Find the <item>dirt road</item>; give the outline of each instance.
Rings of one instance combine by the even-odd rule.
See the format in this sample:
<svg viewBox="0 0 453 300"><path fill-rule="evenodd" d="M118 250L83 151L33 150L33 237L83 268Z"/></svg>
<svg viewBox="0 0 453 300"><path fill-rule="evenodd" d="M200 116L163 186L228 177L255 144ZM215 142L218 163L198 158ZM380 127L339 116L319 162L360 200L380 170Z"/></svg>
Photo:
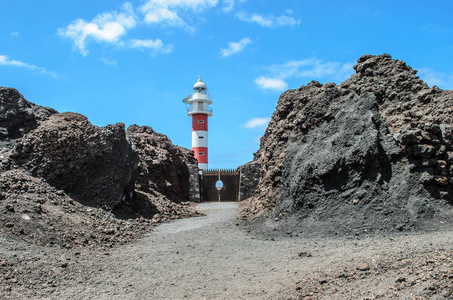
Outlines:
<svg viewBox="0 0 453 300"><path fill-rule="evenodd" d="M203 203L197 208L207 216L180 220L160 226L144 238L129 245L113 249L108 252L68 252L58 259L58 255L33 253L32 249L16 249L16 255L40 256L40 261L55 264L55 271L33 269L37 276L48 276L52 272L57 275L57 280L43 283L41 287L13 289L5 298L15 298L19 296L38 299L262 299L284 299L298 295L318 295L323 292L321 299L335 299L392 298L413 299L415 295L428 295L426 291L433 291L431 284L440 281L430 275L434 270L446 280L451 282L451 257L445 256L439 261L435 258L453 249L453 236L452 232L381 237L322 239L290 238L273 241L260 239L236 224L237 203ZM437 285L436 295L443 299L447 292ZM409 283L403 289L402 283ZM444 275L442 267L447 268Z"/></svg>

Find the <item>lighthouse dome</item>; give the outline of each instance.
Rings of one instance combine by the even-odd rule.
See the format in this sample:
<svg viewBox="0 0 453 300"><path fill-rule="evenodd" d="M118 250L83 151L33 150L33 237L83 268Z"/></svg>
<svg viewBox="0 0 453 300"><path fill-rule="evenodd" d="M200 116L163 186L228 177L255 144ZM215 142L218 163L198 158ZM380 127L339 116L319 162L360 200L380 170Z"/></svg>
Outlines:
<svg viewBox="0 0 453 300"><path fill-rule="evenodd" d="M207 89L207 87L205 83L203 82L201 77L199 75L199 77L198 81L194 84L193 89Z"/></svg>

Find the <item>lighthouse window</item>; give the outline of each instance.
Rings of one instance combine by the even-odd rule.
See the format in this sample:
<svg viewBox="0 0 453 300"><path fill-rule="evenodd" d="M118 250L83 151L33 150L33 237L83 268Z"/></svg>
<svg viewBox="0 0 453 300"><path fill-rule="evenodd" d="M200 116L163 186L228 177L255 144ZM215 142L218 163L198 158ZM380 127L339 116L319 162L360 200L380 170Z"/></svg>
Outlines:
<svg viewBox="0 0 453 300"><path fill-rule="evenodd" d="M198 155L200 156L204 156L204 152L199 152Z"/></svg>
<svg viewBox="0 0 453 300"><path fill-rule="evenodd" d="M204 139L204 136L199 136L199 139Z"/></svg>
<svg viewBox="0 0 453 300"><path fill-rule="evenodd" d="M198 123L204 123L204 120L198 120Z"/></svg>

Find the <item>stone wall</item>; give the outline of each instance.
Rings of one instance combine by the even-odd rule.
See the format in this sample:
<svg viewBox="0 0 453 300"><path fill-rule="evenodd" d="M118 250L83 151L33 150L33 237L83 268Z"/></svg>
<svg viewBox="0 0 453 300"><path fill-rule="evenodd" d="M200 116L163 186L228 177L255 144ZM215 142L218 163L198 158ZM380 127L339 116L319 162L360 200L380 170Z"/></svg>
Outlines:
<svg viewBox="0 0 453 300"><path fill-rule="evenodd" d="M246 199L252 196L258 184L260 179L261 163L257 162L250 162L240 167L239 193L239 197L238 201Z"/></svg>
<svg viewBox="0 0 453 300"><path fill-rule="evenodd" d="M189 200L193 202L197 202L197 203L201 202L200 193L199 171L198 165L196 164L190 164L188 165L189 171L189 187L190 185L189 192Z"/></svg>

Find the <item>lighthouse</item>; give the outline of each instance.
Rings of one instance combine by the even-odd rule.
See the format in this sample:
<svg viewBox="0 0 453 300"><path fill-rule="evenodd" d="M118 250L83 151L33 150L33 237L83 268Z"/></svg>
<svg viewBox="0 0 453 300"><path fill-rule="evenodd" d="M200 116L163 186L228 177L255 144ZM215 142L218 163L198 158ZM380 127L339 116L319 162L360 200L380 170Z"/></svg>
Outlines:
<svg viewBox="0 0 453 300"><path fill-rule="evenodd" d="M206 85L202 80L200 75L198 80L193 87L193 93L184 99L183 101L186 105L188 116L192 117L192 149L195 153L195 157L198 161L198 165L201 170L208 170L208 117L212 116L212 108L208 105L212 104L212 97L209 93Z"/></svg>

